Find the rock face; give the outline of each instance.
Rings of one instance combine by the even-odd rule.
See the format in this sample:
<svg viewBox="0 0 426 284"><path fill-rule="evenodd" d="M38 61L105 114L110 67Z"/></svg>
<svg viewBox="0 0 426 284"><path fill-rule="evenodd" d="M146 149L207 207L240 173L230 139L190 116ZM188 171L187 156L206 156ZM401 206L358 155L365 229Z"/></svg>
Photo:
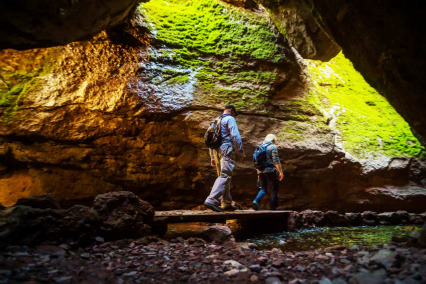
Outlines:
<svg viewBox="0 0 426 284"><path fill-rule="evenodd" d="M93 1L89 0L71 1L62 0L54 1L19 0L17 1L0 3L0 49L10 48L19 49L39 48L43 47L63 45L75 41L91 39L89 38L103 30L119 24L131 14L140 2L133 0L109 1Z"/></svg>
<svg viewBox="0 0 426 284"><path fill-rule="evenodd" d="M140 199L131 192L114 192L97 196L93 208L80 205L76 205L68 209L57 208L53 209L45 206L40 206L42 197L37 197L37 202L31 202L22 199L18 200L17 205L8 207L0 211L0 246L10 244L31 245L38 245L42 243L58 245L66 243L73 243L82 246L93 243L97 235L106 240L129 238L137 238L149 235L151 233L149 224L153 222L154 211L152 206L147 202ZM48 196L43 199L45 200L56 202Z"/></svg>
<svg viewBox="0 0 426 284"><path fill-rule="evenodd" d="M419 59L425 52L425 45L418 41L426 31L425 25L421 24L423 14L426 9L426 3L419 1L410 1L406 2L392 1L347 1L343 4L339 1L324 1L311 0L307 1L297 1L298 5L296 11L305 10L311 11L306 14L299 13L306 23L311 23L313 18L317 28L324 32L331 41L335 41L343 50L345 54L354 64L357 70L361 72L368 82L383 94L401 115L408 121L424 144L424 137L426 137L426 117L420 114L426 106L425 87L423 80L425 73L425 69ZM295 13L291 7L292 1L280 1L279 5L272 1L259 1L272 10L272 14L282 15L286 13ZM280 7L289 7L282 13ZM296 27L301 26L296 24L290 27ZM285 25L289 21L284 21Z"/></svg>
<svg viewBox="0 0 426 284"><path fill-rule="evenodd" d="M210 167L208 153L202 138L209 122L221 113L224 103L233 103L239 109L238 123L246 151L249 155L268 133L275 133L279 139L278 146L286 177L281 186L280 208L300 210L308 208L347 211L394 211L401 208L411 212L424 210L426 173L424 163L413 157L391 157L370 161L357 160L338 145L340 137L333 126L333 118L326 115L320 103L322 97L313 93L304 62L275 28L271 27L267 15L263 11L249 12L210 0L206 2L194 1L185 5L179 1L151 1L143 6L132 21L115 29L100 33L90 41L70 44L62 47L22 51L4 50L0 52L0 92L1 96L0 107L0 202L6 205L14 204L21 197L50 193L63 204L90 201L98 194L122 190L131 191L159 209L191 208L203 202L215 178L215 171ZM250 159L237 166L231 194L238 203L248 206L256 193L256 174Z"/></svg>
<svg viewBox="0 0 426 284"><path fill-rule="evenodd" d="M334 40L324 29L324 27L319 26L312 14L311 7L307 1L289 0L276 1L264 0L257 0L256 2L266 6L273 21L282 34L284 34L302 57L306 59L311 59L327 61L337 55L341 49L339 45Z"/></svg>
<svg viewBox="0 0 426 284"><path fill-rule="evenodd" d="M42 243L59 244L67 241L76 243L80 245L85 245L92 242L96 236L98 229L98 216L92 209L80 205L76 205L66 210L62 209L40 209L27 206L17 205L8 208L0 212L0 229L1 235L0 240L0 244L13 244L34 245Z"/></svg>
<svg viewBox="0 0 426 284"><path fill-rule="evenodd" d="M424 45L417 43L417 39L422 37L425 31L421 18L425 9L425 4L419 1L402 3L398 1L364 2L352 1L342 4L338 1L330 2L307 0L302 1L284 0L279 1L260 0L256 1L269 8L271 16L275 23L305 58L328 60L342 47L347 55L370 83L378 88L413 127L421 140L425 135L425 118L421 114L426 104L422 79L425 71L418 58L418 54L424 54ZM51 46L86 39L105 28L118 24L135 8L138 2L132 1L115 1L110 3L91 1L56 1L42 5L33 1L19 1L12 4L4 2L0 7L1 15L0 48L29 48ZM235 5L248 8L256 8L254 1L227 1ZM407 93L403 97L400 93Z"/></svg>
<svg viewBox="0 0 426 284"><path fill-rule="evenodd" d="M420 137L426 137L426 115L416 115L426 108L426 87L423 79L426 74L418 55L426 53L424 44L418 43L418 39L423 37L426 31L425 25L421 24L422 15L426 8L426 3L419 1L409 2L389 1L375 1L373 6L371 1L350 1L338 6L339 1L312 1L314 5L314 10L321 19L321 23L329 29L332 36L343 49L347 57L353 61L357 69L363 74L367 81L377 88L401 114L410 124Z"/></svg>
<svg viewBox="0 0 426 284"><path fill-rule="evenodd" d="M226 242L235 242L235 240L233 236L230 228L226 226L212 226L202 231L200 235L204 240L211 242L215 242L219 244L222 244Z"/></svg>
<svg viewBox="0 0 426 284"><path fill-rule="evenodd" d="M347 1L343 3L338 1L305 0L301 1L285 0L276 1L256 0L266 7L282 33L286 35L303 57L308 58L316 58L322 60L329 60L340 46L345 54L354 64L356 68L374 88L387 98L392 105L410 124L424 145L426 134L426 116L420 114L426 106L425 86L423 80L425 73L425 69L419 59L426 52L425 45L419 42L426 30L422 17L426 8L426 4L421 1L406 1L402 3L398 1Z"/></svg>
<svg viewBox="0 0 426 284"><path fill-rule="evenodd" d="M137 196L130 192L122 192L113 192L100 195L95 198L93 209L99 214L100 224L101 222L100 229L103 235L107 237L107 239L121 239L126 238L130 235L137 237L141 237L150 233L150 228L148 224L152 223L154 216L154 209L149 203L138 198Z"/></svg>

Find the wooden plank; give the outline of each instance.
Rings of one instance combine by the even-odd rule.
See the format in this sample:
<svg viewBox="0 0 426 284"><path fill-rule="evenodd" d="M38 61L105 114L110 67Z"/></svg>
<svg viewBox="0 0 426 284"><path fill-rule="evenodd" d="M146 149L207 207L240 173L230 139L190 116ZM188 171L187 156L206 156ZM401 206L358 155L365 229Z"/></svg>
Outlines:
<svg viewBox="0 0 426 284"><path fill-rule="evenodd" d="M289 215L292 211L277 211L261 210L257 211L251 210L241 210L220 212L216 212L208 210L201 211L183 210L176 210L172 211L155 211L155 217L157 218L166 219L167 223L199 222L221 222L223 223L227 220L237 219L241 220L262 219L268 220L272 218L287 219Z"/></svg>

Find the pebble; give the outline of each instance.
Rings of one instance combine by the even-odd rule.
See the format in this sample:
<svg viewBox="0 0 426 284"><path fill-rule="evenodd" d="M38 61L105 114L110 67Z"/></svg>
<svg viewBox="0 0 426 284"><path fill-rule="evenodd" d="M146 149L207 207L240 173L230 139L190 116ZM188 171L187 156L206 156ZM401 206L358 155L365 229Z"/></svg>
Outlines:
<svg viewBox="0 0 426 284"><path fill-rule="evenodd" d="M266 277L265 283L268 284L280 284L282 283L280 279L277 277L268 277L267 279ZM288 283L290 284L290 282Z"/></svg>
<svg viewBox="0 0 426 284"><path fill-rule="evenodd" d="M81 257L81 258L85 259L89 259L90 258L90 254L88 253L84 253L80 255Z"/></svg>
<svg viewBox="0 0 426 284"><path fill-rule="evenodd" d="M98 243L90 247L82 248L59 246L40 246L32 248L23 246L5 247L0 252L0 283L17 283L34 279L44 283L178 283L187 282L196 283L200 282L273 283L351 284L364 283L426 283L426 265L425 250L400 243L391 246L361 247L356 248L342 246L303 252L294 252L247 250L242 255L237 244L232 247L208 243L196 238L186 240L182 238L169 242L156 238L151 239L127 240Z"/></svg>
<svg viewBox="0 0 426 284"><path fill-rule="evenodd" d="M256 265L251 265L250 264L249 269L254 272L258 272L262 269L261 268L259 264L254 264Z"/></svg>

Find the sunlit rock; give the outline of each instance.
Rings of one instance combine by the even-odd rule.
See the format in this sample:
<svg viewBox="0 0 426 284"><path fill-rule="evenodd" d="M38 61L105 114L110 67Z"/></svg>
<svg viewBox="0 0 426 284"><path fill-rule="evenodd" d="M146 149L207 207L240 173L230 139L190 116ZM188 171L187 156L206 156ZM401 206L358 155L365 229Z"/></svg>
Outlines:
<svg viewBox="0 0 426 284"><path fill-rule="evenodd" d="M315 19L312 14L312 8L309 1L291 0L272 1L270 0L257 0L254 1L266 7L274 23L283 35L284 34L290 42L297 50L301 56L306 59L312 59L324 61L328 61L338 54L341 49L339 45L334 40L323 28L317 24Z"/></svg>

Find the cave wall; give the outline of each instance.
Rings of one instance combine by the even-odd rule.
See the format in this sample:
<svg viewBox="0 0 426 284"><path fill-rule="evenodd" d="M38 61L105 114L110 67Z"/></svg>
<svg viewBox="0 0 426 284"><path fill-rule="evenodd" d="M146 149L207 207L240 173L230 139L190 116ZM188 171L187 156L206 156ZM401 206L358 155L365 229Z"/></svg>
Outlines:
<svg viewBox="0 0 426 284"><path fill-rule="evenodd" d="M328 31L323 27L317 24L317 20L313 15L311 6L307 0L284 0L280 1L260 0L255 1L266 7L272 20L279 30L290 42L302 57L306 59L311 59L324 61L328 61L338 54L341 48L334 40Z"/></svg>
<svg viewBox="0 0 426 284"><path fill-rule="evenodd" d="M314 9L317 13L318 22L327 27L334 39L343 49L346 56L354 62L356 69L362 73L368 82L380 91L403 117L408 121L425 145L426 129L426 116L422 114L426 106L426 86L424 80L426 74L423 57L426 51L426 46L423 39L426 32L426 27L423 16L426 11L426 3L422 1L375 1L373 6L370 1L350 1L341 6L339 1L317 1L313 0Z"/></svg>
<svg viewBox="0 0 426 284"><path fill-rule="evenodd" d="M304 58L330 60L342 47L345 54L373 87L379 90L410 124L414 132L424 145L426 116L422 113L426 105L424 77L425 73L424 63L425 46L423 36L426 31L423 15L426 11L426 3L420 0L400 1L348 1L344 3L340 1L290 0L273 1L269 0L227 0L234 5L250 9L256 9L260 3L267 8L274 23ZM23 49L62 45L74 41L87 39L102 30L119 24L133 12L140 1L123 0L119 1L49 1L41 3L40 1L7 1L0 3L0 49L10 48Z"/></svg>
<svg viewBox="0 0 426 284"><path fill-rule="evenodd" d="M133 0L108 1L86 0L52 0L48 1L30 0L16 0L12 1L0 1L0 49L12 48L17 49L25 49L55 46L67 44L74 41L87 40L101 31L119 24L132 15L134 11L141 1Z"/></svg>
<svg viewBox="0 0 426 284"><path fill-rule="evenodd" d="M89 201L97 194L113 190L130 190L162 209L191 208L203 202L213 184L215 172L209 165L208 151L203 142L203 135L210 120L220 114L224 104L233 102L241 113L238 122L246 152L250 154L268 133L275 133L279 138L278 146L286 177L282 185L280 206L286 209L387 210L405 209L411 211L420 211L426 195L424 190L425 164L414 157L396 153L389 157L366 163L350 155L337 141L340 136L319 100L323 100L304 61L272 25L265 11L258 10L250 12L213 1L194 1L189 4L171 0L166 8L164 2L152 1L142 6L131 22L99 34L89 41L51 48L22 51L4 50L0 52L1 97L0 150L0 202L10 206L20 197L49 192L64 203ZM256 174L249 158L237 168L232 191L235 201L248 206L256 193Z"/></svg>
<svg viewBox="0 0 426 284"><path fill-rule="evenodd" d="M304 58L310 58L312 52L305 52L317 48L319 53L333 51L328 46L340 46L346 57L352 61L355 67L374 88L378 90L407 121L411 126L416 135L425 146L426 128L426 116L422 113L426 106L426 86L423 79L425 75L424 57L426 46L423 39L426 32L426 27L423 16L426 11L426 2L417 0L403 1L354 1L328 1L306 0L301 1L283 0L278 1L258 0L256 2L264 5L282 28L282 32L293 38L292 42ZM303 35L310 30L318 30L321 37ZM325 60L330 60L325 57L318 59Z"/></svg>

